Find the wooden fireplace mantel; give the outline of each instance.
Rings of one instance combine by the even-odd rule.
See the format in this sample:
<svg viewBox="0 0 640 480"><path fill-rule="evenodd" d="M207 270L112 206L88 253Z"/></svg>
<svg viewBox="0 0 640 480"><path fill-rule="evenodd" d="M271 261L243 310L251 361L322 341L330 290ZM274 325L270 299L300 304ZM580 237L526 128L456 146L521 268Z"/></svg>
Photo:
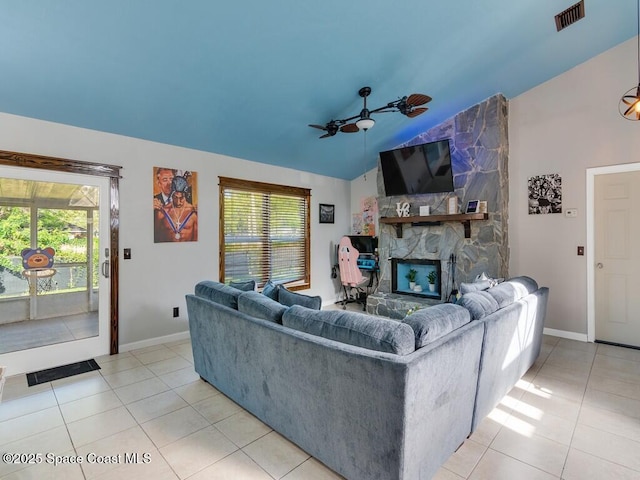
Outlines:
<svg viewBox="0 0 640 480"><path fill-rule="evenodd" d="M442 222L461 222L464 227L465 238L470 238L471 233L470 224L471 221L488 220L488 213L477 213L473 214L456 214L438 215L420 216L398 217L382 217L379 219L380 223L395 225L397 237L402 239L403 233L403 228L404 224L410 224L416 226L427 226L441 223Z"/></svg>

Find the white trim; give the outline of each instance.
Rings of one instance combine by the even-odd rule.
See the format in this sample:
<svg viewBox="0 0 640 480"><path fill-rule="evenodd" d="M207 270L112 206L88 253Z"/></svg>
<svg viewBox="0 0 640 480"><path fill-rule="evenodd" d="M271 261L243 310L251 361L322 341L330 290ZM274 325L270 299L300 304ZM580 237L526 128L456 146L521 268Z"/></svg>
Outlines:
<svg viewBox="0 0 640 480"><path fill-rule="evenodd" d="M181 332L160 337L156 337L146 340L119 345L119 352L124 352L144 348L161 344L179 341L187 339L190 339L190 335L189 331Z"/></svg>
<svg viewBox="0 0 640 480"><path fill-rule="evenodd" d="M622 173L640 170L640 163L631 163L604 167L588 168L586 171L586 226L587 242L586 249L587 273L587 341L591 342L595 342L595 270L594 266L595 258L595 176L605 174Z"/></svg>
<svg viewBox="0 0 640 480"><path fill-rule="evenodd" d="M563 338L567 339L580 341L584 342L588 342L587 335L574 332L565 331L547 328L544 328L543 333L547 335Z"/></svg>

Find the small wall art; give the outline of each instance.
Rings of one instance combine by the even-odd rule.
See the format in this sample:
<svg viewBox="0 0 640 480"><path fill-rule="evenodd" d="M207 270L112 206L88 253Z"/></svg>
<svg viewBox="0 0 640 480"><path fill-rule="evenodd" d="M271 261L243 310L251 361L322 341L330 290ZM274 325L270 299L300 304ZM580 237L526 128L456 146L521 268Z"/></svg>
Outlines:
<svg viewBox="0 0 640 480"><path fill-rule="evenodd" d="M562 213L562 183L560 174L548 174L537 176L529 177L528 182L528 210L529 214L541 214Z"/></svg>
<svg viewBox="0 0 640 480"><path fill-rule="evenodd" d="M319 204L319 223L333 224L334 222L335 209L335 205L327 204Z"/></svg>

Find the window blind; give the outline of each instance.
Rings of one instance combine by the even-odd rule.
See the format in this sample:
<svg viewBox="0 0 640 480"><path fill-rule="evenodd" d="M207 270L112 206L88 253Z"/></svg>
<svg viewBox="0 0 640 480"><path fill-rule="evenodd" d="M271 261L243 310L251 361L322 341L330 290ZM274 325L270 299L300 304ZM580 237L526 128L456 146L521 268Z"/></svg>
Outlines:
<svg viewBox="0 0 640 480"><path fill-rule="evenodd" d="M229 179L224 180L221 176L221 250L224 254L221 260L221 281L226 282L254 279L260 287L270 280L279 283L305 285L309 283L309 190L261 183Z"/></svg>

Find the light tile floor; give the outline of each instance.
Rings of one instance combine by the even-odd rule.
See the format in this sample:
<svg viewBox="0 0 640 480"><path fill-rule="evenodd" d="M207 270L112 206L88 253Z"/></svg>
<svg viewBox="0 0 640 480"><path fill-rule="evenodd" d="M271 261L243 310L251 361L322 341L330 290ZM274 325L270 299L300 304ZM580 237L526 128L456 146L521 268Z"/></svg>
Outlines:
<svg viewBox="0 0 640 480"><path fill-rule="evenodd" d="M17 351L86 338L97 336L99 324L97 311L52 318L0 324L0 354Z"/></svg>
<svg viewBox="0 0 640 480"><path fill-rule="evenodd" d="M184 340L97 359L102 370L29 388L23 375L8 378L0 411L0 453L42 454L40 464L0 463L0 479L122 479L138 479L333 480L341 478L203 381L193 370L190 343ZM640 479L640 351L545 337L540 358L528 373L439 471L436 480L591 479ZM78 457L84 461L81 465L71 462Z"/></svg>

